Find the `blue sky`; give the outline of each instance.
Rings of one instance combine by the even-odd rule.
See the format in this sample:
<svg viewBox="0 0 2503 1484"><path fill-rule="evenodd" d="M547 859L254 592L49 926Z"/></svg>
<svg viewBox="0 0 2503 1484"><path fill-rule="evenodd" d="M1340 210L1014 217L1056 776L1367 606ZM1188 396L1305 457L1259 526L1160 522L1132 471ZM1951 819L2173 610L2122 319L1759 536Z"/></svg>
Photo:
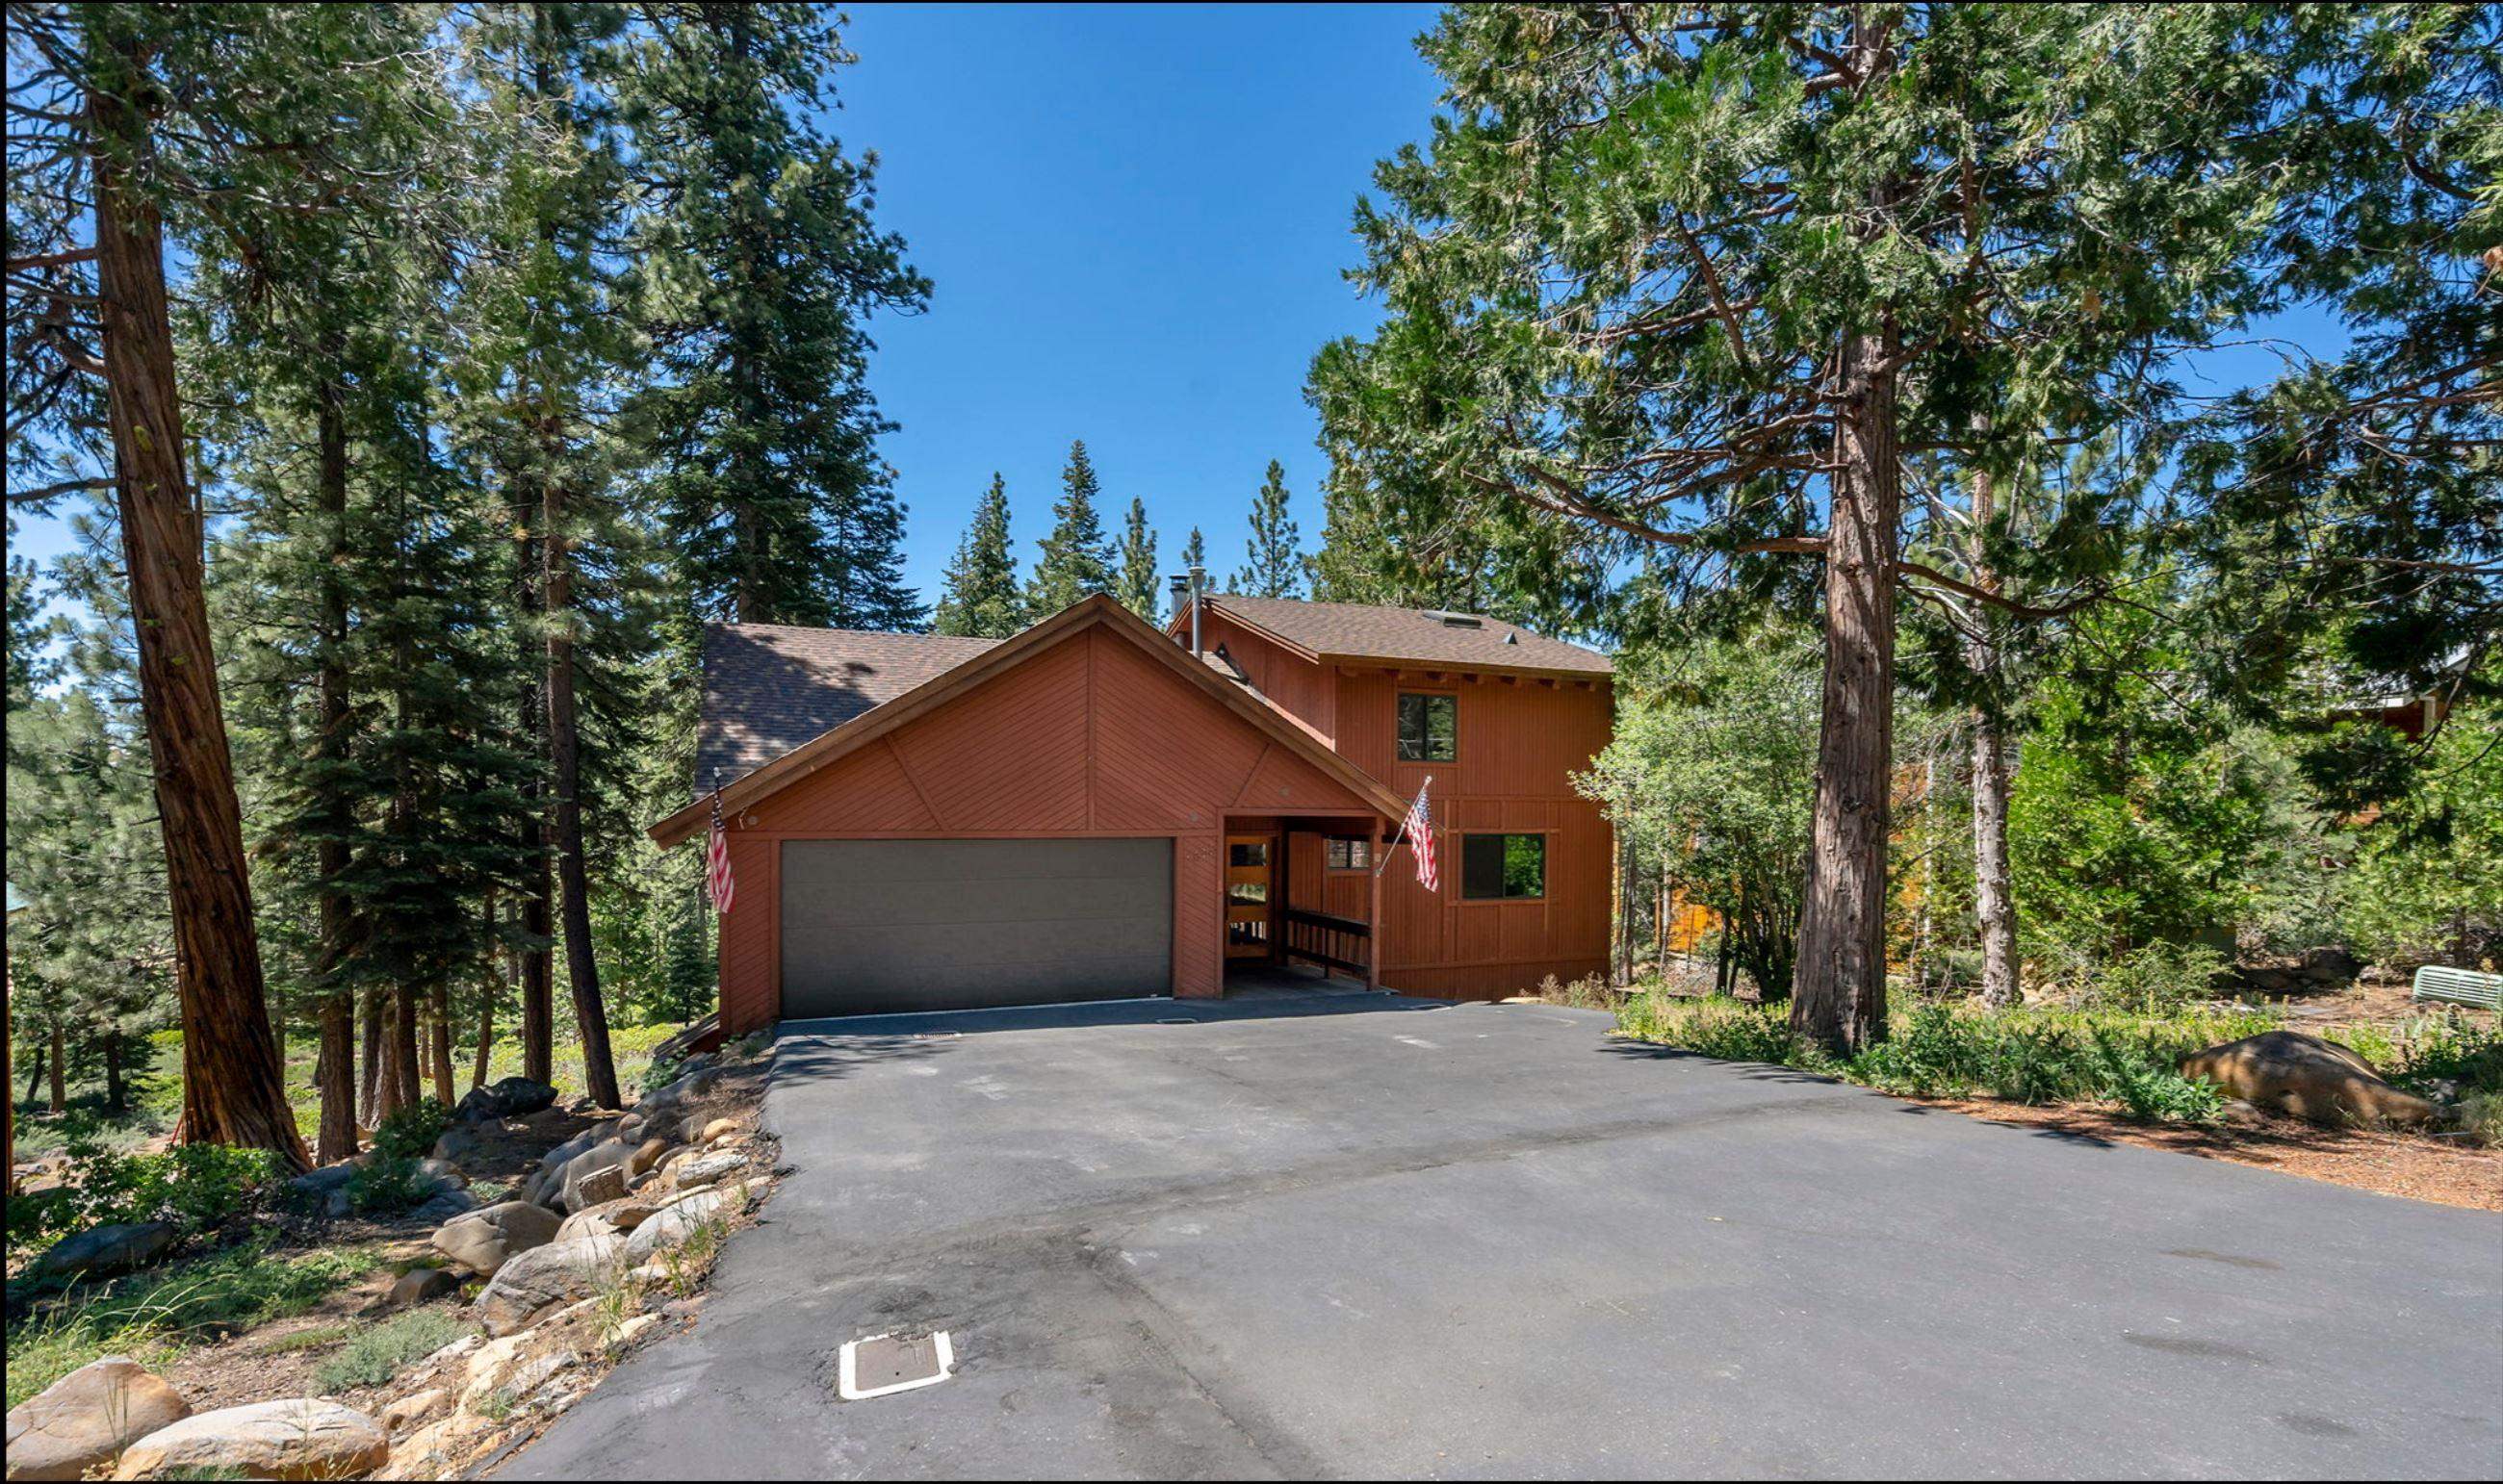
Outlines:
<svg viewBox="0 0 2503 1484"><path fill-rule="evenodd" d="M1103 481L1108 527L1135 495L1145 500L1170 570L1191 524L1203 525L1220 578L1243 559L1248 508L1269 458L1284 461L1308 547L1318 541L1323 463L1300 390L1309 357L1328 338L1368 328L1377 315L1341 278L1357 257L1349 219L1375 159L1424 134L1438 88L1410 43L1433 21L1433 6L992 7L857 6L847 42L862 60L841 76L836 129L847 149L878 152L880 222L907 235L914 261L937 287L927 315L880 320L871 387L899 430L882 443L908 506L908 573L929 597L992 470L1006 475L1021 562L1046 531L1070 440L1083 437Z"/></svg>

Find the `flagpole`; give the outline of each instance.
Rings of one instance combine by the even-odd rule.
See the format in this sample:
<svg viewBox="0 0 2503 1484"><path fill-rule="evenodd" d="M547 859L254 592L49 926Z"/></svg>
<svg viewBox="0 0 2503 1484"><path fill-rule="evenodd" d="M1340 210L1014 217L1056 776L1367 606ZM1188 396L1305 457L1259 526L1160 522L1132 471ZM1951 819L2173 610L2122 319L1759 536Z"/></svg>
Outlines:
<svg viewBox="0 0 2503 1484"><path fill-rule="evenodd" d="M1376 864L1374 874L1378 878L1389 863L1406 832L1408 820L1415 812L1413 799L1410 809L1404 813L1392 840L1385 850ZM1420 786L1421 796L1430 786L1433 775L1425 775Z"/></svg>

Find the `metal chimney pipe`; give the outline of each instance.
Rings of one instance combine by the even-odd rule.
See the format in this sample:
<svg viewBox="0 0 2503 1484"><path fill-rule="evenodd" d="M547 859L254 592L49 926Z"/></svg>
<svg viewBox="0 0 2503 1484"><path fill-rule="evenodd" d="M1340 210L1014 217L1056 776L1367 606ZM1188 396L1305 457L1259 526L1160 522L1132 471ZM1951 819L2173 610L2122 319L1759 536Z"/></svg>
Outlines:
<svg viewBox="0 0 2503 1484"><path fill-rule="evenodd" d="M1206 582L1206 568L1195 564L1188 569L1190 591L1190 648L1194 658L1203 653L1202 632L1202 614Z"/></svg>

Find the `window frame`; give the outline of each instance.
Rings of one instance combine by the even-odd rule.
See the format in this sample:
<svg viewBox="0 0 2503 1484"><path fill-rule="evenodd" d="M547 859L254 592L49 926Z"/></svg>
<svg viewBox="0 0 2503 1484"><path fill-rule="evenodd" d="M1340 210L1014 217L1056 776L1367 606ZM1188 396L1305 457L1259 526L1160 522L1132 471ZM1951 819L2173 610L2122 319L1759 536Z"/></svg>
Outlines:
<svg viewBox="0 0 2503 1484"><path fill-rule="evenodd" d="M1323 840L1324 870L1331 872L1360 872L1372 870L1374 864L1373 854L1374 842L1362 835L1326 834ZM1352 847L1346 852L1349 863L1341 863L1336 858L1341 845ZM1362 860L1354 859L1360 854Z"/></svg>
<svg viewBox="0 0 2503 1484"><path fill-rule="evenodd" d="M1454 691L1398 690L1394 693L1394 757L1399 763L1441 763L1457 761L1458 727L1458 693ZM1408 702L1413 699L1428 703L1428 717L1423 750L1419 756L1410 756L1404 717ZM1430 706L1437 701L1446 703L1451 707L1450 750L1447 756L1434 756L1431 749Z"/></svg>
<svg viewBox="0 0 2503 1484"><path fill-rule="evenodd" d="M1454 854L1456 900L1468 905L1512 905L1547 902L1551 894L1550 864L1554 831L1550 829L1501 830L1456 830L1457 848ZM1470 894L1467 876L1468 842L1475 838L1505 840L1516 837L1539 839L1539 881L1537 894L1528 895L1481 895Z"/></svg>

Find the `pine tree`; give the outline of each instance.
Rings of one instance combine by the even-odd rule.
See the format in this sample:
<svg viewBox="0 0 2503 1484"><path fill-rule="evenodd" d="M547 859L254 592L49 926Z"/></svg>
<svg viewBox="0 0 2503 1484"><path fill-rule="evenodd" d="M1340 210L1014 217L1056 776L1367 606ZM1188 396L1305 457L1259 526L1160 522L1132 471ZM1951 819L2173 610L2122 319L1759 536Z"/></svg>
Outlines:
<svg viewBox="0 0 2503 1484"><path fill-rule="evenodd" d="M1291 598L1303 596L1309 564L1298 547L1298 528L1289 512L1288 496L1282 463L1270 460L1264 481L1255 496L1251 518L1251 537L1247 544L1248 564L1236 572L1231 589L1240 593L1268 597Z"/></svg>
<svg viewBox="0 0 2503 1484"><path fill-rule="evenodd" d="M1158 585L1155 537L1149 524L1143 501L1135 496L1126 517L1120 550L1120 564L1114 592L1119 601L1139 616L1153 622L1157 608Z"/></svg>
<svg viewBox="0 0 2503 1484"><path fill-rule="evenodd" d="M1003 477L996 471L945 573L943 593L936 611L935 631L946 635L1002 638L1017 632L1027 623L1023 596L1019 590L1010 534L1010 513Z"/></svg>
<svg viewBox="0 0 2503 1484"><path fill-rule="evenodd" d="M1053 506L1055 522L1052 531L1041 544L1041 553L1026 590L1026 610L1033 620L1046 619L1088 595L1108 590L1112 587L1114 555L1094 503L1101 489L1082 440L1074 442L1062 476L1064 494Z"/></svg>
<svg viewBox="0 0 2503 1484"><path fill-rule="evenodd" d="M636 148L635 171L655 204L636 236L637 287L656 354L652 386L634 405L638 440L653 450L660 521L698 613L708 618L876 629L917 628L927 615L901 577L902 509L874 442L887 427L866 387L867 315L881 309L919 310L930 286L903 260L902 239L873 225L874 156L852 159L814 121L834 106L829 79L848 61L830 13L811 6L670 4L641 7L646 25L620 91Z"/></svg>

